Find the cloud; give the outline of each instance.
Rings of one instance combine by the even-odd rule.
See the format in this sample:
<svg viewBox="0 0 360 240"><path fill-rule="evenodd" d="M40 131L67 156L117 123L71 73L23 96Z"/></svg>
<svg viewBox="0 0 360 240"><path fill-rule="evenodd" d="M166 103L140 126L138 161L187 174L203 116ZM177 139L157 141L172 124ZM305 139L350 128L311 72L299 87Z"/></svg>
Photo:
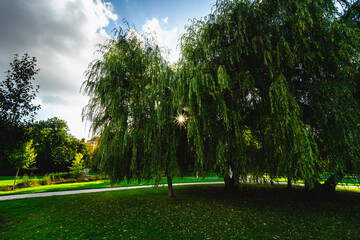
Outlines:
<svg viewBox="0 0 360 240"><path fill-rule="evenodd" d="M153 18L150 20L146 20L145 23L142 27L143 30L145 34L146 34L156 42L159 46L168 48L170 52L170 54L166 56L166 59L172 63L175 63L178 59L180 51L177 47L177 42L179 35L177 27L170 30L167 30L160 22L157 18ZM168 17L162 19L162 22L166 24L168 23Z"/></svg>
<svg viewBox="0 0 360 240"><path fill-rule="evenodd" d="M87 68L89 63L95 58L94 53L96 49L96 44L102 43L110 37L104 29L112 21L117 21L117 16L114 12L111 4L97 0L32 0L12 0L10 1L0 1L0 80L5 78L4 73L9 67L15 53L22 55L26 53L37 58L40 71L36 78L36 84L40 84L40 91L37 102L41 102L42 109L39 114L42 118L46 118L56 116L67 121L71 131L78 138L86 136L81 119L81 111L88 99L79 93L80 87L84 80L84 72Z"/></svg>
<svg viewBox="0 0 360 240"><path fill-rule="evenodd" d="M166 17L161 20L166 24L168 24L168 17Z"/></svg>

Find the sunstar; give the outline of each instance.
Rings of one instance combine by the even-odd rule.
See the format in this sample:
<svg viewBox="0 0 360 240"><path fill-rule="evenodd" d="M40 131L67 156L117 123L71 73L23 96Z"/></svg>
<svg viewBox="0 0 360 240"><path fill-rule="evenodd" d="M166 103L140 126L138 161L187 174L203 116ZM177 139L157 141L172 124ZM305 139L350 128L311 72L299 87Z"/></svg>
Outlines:
<svg viewBox="0 0 360 240"><path fill-rule="evenodd" d="M180 127L185 125L187 120L187 116L184 114L179 114L179 115L175 117L175 124L178 124Z"/></svg>

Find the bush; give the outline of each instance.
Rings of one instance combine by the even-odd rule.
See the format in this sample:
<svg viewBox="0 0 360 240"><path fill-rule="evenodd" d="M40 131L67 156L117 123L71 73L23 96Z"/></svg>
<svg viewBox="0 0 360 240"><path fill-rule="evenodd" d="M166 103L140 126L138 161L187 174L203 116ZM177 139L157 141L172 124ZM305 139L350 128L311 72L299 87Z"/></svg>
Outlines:
<svg viewBox="0 0 360 240"><path fill-rule="evenodd" d="M42 185L49 185L52 183L52 179L51 178L47 173L43 178L39 180L39 184Z"/></svg>
<svg viewBox="0 0 360 240"><path fill-rule="evenodd" d="M0 190L3 191L12 191L12 185L4 185L6 186L2 186Z"/></svg>
<svg viewBox="0 0 360 240"><path fill-rule="evenodd" d="M30 179L28 175L26 174L25 173L21 181L21 182L16 185L19 188L25 188L35 186L39 185L38 184L38 180L35 176L33 179Z"/></svg>
<svg viewBox="0 0 360 240"><path fill-rule="evenodd" d="M25 174L22 179L21 183L18 184L18 187L30 187L31 185L31 180L28 176L28 175Z"/></svg>
<svg viewBox="0 0 360 240"><path fill-rule="evenodd" d="M95 175L94 180L107 180L108 178L106 176L102 175Z"/></svg>
<svg viewBox="0 0 360 240"><path fill-rule="evenodd" d="M62 180L67 179L71 178L71 174L68 172L61 172L59 173L50 173L48 176L50 177L51 181L64 181Z"/></svg>

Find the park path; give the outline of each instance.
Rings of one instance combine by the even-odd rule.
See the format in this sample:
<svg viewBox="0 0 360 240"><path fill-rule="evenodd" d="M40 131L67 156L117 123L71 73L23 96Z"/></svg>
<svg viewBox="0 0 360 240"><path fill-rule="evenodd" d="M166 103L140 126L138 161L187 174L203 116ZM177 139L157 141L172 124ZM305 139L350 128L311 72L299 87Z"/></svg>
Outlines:
<svg viewBox="0 0 360 240"><path fill-rule="evenodd" d="M54 196L71 195L75 194L92 193L110 191L126 190L133 189L150 188L155 186L153 185L143 185L141 186L135 186L121 187L107 188L89 189L75 190L59 191L49 192L35 193L23 194L19 194L0 196L0 201L6 200L10 200L30 198L45 197ZM224 182L195 182L193 183L174 183L173 186L194 185L205 185L224 184ZM360 188L359 186L345 185L338 185L338 187L349 188ZM284 185L287 183L280 182L274 184L278 184ZM168 185L166 184L160 184L159 187L166 186ZM299 185L301 186L304 184L299 183L295 185Z"/></svg>
<svg viewBox="0 0 360 240"><path fill-rule="evenodd" d="M71 195L75 194L92 193L110 191L127 190L131 189L150 188L155 186L153 185L143 185L141 186L131 186L125 187L103 188L93 189L71 190L61 191L47 192L37 193L19 194L0 196L0 201L7 200L23 199L28 198L32 198L45 197L54 196ZM220 184L224 184L224 182L196 182L192 183L174 183L173 186L194 185L199 185ZM159 184L158 187L167 186L167 184Z"/></svg>

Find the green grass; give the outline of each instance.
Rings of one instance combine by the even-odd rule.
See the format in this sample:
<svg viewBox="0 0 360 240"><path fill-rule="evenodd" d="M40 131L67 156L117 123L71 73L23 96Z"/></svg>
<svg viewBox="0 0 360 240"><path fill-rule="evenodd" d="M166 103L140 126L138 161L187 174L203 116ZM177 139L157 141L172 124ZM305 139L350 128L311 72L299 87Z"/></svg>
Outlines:
<svg viewBox="0 0 360 240"><path fill-rule="evenodd" d="M13 191L0 191L0 196L3 195L17 194L34 193L55 191L74 190L84 189L103 188L107 188L111 187L109 180L100 180L98 181L81 182L69 183L56 184L41 186L37 186L26 188L20 188ZM174 178L173 181L175 183L200 182L216 182L223 181L223 179L216 176L216 174L209 174L204 178L187 177L179 178ZM120 183L113 186L114 187L118 187L139 185L143 185L152 184L153 182L148 183L143 181L139 184L138 181L131 181L129 184L126 180ZM11 187L13 183L14 177L11 176L7 177L0 177L0 186L11 185ZM288 180L285 178L278 178L273 180L276 182L285 182ZM354 183L349 181L345 184L350 185L354 185ZM18 177L17 183L20 183L22 177ZM36 176L37 179L41 179L45 176ZM167 183L166 178L161 183ZM303 181L298 181L298 183L303 183ZM33 176L29 178L34 178ZM340 185L337 186L340 187Z"/></svg>
<svg viewBox="0 0 360 240"><path fill-rule="evenodd" d="M8 185L13 185L15 176L0 176L0 187ZM44 176L40 175L42 176L35 176L35 177L31 176L28 178L32 179L36 177L38 179L42 179ZM22 181L20 180L24 177L22 176L18 176L16 183L18 183Z"/></svg>
<svg viewBox="0 0 360 240"><path fill-rule="evenodd" d="M139 183L138 181L132 181L130 182L124 181L118 184L111 186L110 182L106 180L98 180L100 181L78 182L72 183L52 184L54 185L37 186L33 187L16 189L13 191L0 191L0 196L3 195L33 193L56 191L72 190L87 189L101 188L118 187L128 186L143 185L152 184L152 182L146 183L148 182L143 181ZM174 178L173 183L201 182L216 182L223 181L223 178L213 177L198 178L192 177L185 177L181 178ZM163 179L162 183L167 183L166 179Z"/></svg>
<svg viewBox="0 0 360 240"><path fill-rule="evenodd" d="M6 201L0 201L0 239L358 239L360 235L360 224L359 193L352 193L340 192L337 200L330 200L306 198L300 190L294 190L291 194L282 188L249 188L235 194L226 193L221 186L181 186L175 187L176 200L169 200L166 196L166 187L86 194Z"/></svg>
<svg viewBox="0 0 360 240"><path fill-rule="evenodd" d="M4 176L6 177L2 176L0 178L0 187L3 186L8 185L12 185L14 182L14 176L12 177ZM19 181L19 177L18 180L16 181Z"/></svg>

